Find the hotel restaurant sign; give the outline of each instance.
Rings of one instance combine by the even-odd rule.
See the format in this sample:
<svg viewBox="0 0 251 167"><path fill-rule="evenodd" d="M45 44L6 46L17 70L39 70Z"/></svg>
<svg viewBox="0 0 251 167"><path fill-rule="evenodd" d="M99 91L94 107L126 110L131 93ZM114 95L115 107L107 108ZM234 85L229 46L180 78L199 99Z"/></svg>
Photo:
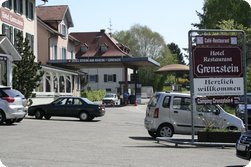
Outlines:
<svg viewBox="0 0 251 167"><path fill-rule="evenodd" d="M0 8L0 17L1 21L16 27L22 29L24 28L24 21L22 17L20 15L13 13L10 11L4 8Z"/></svg>
<svg viewBox="0 0 251 167"><path fill-rule="evenodd" d="M237 37L233 36L214 36L196 36L196 45L192 49L193 82L194 84L194 95L197 97L202 96L207 97L206 102L204 98L198 98L196 103L202 104L209 103L213 104L226 103L235 103L239 96L244 94L244 85L242 60L242 52L241 48L237 44Z"/></svg>

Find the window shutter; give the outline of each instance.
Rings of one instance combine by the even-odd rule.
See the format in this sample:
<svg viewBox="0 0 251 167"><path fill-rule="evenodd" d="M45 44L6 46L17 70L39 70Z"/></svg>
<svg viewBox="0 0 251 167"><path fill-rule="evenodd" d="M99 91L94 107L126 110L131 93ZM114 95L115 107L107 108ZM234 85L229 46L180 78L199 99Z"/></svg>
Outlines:
<svg viewBox="0 0 251 167"><path fill-rule="evenodd" d="M23 1L21 0L17 3L20 3L20 13L22 16L23 12Z"/></svg>
<svg viewBox="0 0 251 167"><path fill-rule="evenodd" d="M98 82L98 75L96 75L96 82Z"/></svg>
<svg viewBox="0 0 251 167"><path fill-rule="evenodd" d="M116 74L113 74L113 82L116 82Z"/></svg>
<svg viewBox="0 0 251 167"><path fill-rule="evenodd" d="M17 12L17 4L16 0L14 0L14 12Z"/></svg>
<svg viewBox="0 0 251 167"><path fill-rule="evenodd" d="M107 74L105 74L104 77L104 82L107 82Z"/></svg>
<svg viewBox="0 0 251 167"><path fill-rule="evenodd" d="M25 12L27 19L29 16L29 5L28 0L26 0L25 3Z"/></svg>

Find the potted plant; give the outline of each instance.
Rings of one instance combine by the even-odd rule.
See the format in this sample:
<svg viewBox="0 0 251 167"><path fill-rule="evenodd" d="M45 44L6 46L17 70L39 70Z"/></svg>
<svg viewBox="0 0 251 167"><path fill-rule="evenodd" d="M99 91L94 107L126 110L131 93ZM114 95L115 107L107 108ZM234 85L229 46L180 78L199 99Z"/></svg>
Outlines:
<svg viewBox="0 0 251 167"><path fill-rule="evenodd" d="M198 141L201 142L209 142L228 143L236 143L236 142L242 133L240 131L229 128L227 128L223 127L223 122L218 119L216 117L213 119L208 119L208 117L204 116L200 116L200 120L201 118L205 125L205 126L204 130L200 131L199 130L197 134L198 136ZM217 114L216 112L215 114Z"/></svg>

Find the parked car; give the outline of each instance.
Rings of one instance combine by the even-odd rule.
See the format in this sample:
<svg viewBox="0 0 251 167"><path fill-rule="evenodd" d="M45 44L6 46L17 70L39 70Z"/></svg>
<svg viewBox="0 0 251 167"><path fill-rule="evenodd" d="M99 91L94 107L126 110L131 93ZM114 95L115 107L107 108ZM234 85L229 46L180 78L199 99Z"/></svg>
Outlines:
<svg viewBox="0 0 251 167"><path fill-rule="evenodd" d="M244 96L242 96L241 95L240 100L241 103L236 106L236 116L242 119L244 123L246 122L245 117L245 107L244 100ZM248 124L249 122L248 126L250 129L251 125L251 93L247 93L247 108Z"/></svg>
<svg viewBox="0 0 251 167"><path fill-rule="evenodd" d="M120 104L120 100L117 95L118 94L112 93L107 93L102 100L102 104L104 105L108 105L112 106L119 105Z"/></svg>
<svg viewBox="0 0 251 167"><path fill-rule="evenodd" d="M21 92L15 89L10 88L12 87L8 87L2 86L4 87L0 87L0 124L3 124L4 122L7 124L11 124L15 122L20 122L25 116L26 115L25 108L27 104L26 98L24 96Z"/></svg>
<svg viewBox="0 0 251 167"><path fill-rule="evenodd" d="M53 116L70 117L76 117L83 121L88 121L92 120L96 117L99 117L104 116L105 112L105 108L101 105L96 104L86 98L78 97L59 97L59 98L49 104L35 105L28 108L28 115L31 116L35 116L36 119L42 119L43 117L46 119L50 119L52 115Z"/></svg>
<svg viewBox="0 0 251 167"><path fill-rule="evenodd" d="M243 159L250 160L251 158L251 131L248 131L244 133L243 132L236 144L236 156Z"/></svg>
<svg viewBox="0 0 251 167"><path fill-rule="evenodd" d="M180 134L191 134L192 130L191 115L191 101L190 94L173 92L159 92L154 95L150 100L147 106L146 111L144 122L145 127L151 137L172 137L173 133ZM233 130L245 131L244 125L241 119L235 116L224 111L224 109L218 105L196 105L197 112L193 113L194 117L194 129L196 134L200 130L202 130L212 123L214 123L213 128L225 128Z"/></svg>

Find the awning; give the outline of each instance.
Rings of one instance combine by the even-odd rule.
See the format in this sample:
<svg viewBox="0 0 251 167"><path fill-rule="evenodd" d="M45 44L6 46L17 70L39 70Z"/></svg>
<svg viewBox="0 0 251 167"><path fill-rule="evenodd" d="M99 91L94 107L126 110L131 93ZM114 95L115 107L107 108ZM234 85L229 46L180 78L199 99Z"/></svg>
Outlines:
<svg viewBox="0 0 251 167"><path fill-rule="evenodd" d="M90 57L86 58L77 59L61 60L49 60L49 64L57 66L72 68L79 68L77 69L88 67L94 67L92 68L99 67L111 67L109 68L115 67L119 67L123 66L134 69L145 67L159 67L160 65L159 63L152 59L147 57L104 57L106 58L100 57Z"/></svg>
<svg viewBox="0 0 251 167"><path fill-rule="evenodd" d="M11 55L14 62L15 61L20 61L22 58L18 52L13 45L5 35L0 35L0 52L5 53L3 54Z"/></svg>

